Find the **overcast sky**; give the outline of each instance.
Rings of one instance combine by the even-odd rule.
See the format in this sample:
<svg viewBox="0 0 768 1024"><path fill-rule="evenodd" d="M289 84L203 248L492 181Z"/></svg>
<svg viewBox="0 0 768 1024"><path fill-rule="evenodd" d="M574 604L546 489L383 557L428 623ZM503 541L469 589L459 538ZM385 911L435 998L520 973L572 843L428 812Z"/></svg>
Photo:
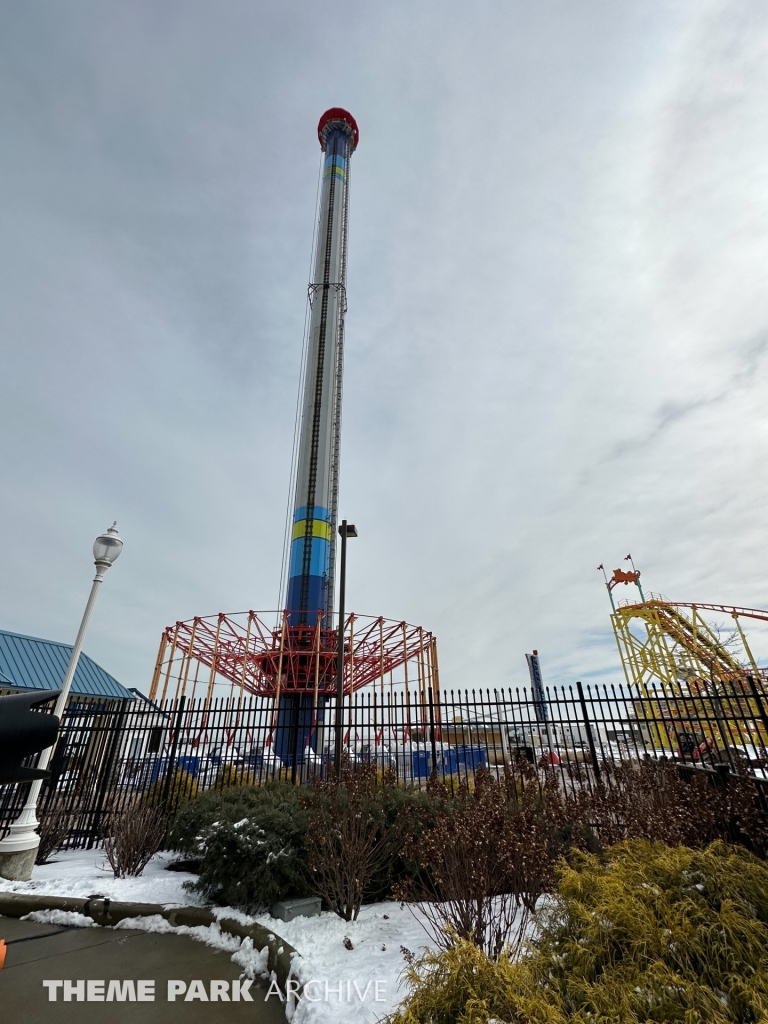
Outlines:
<svg viewBox="0 0 768 1024"><path fill-rule="evenodd" d="M673 598L765 607L768 425L768 6L759 0L607 0L344 2L158 0L2 3L0 7L0 488L0 628L72 643L90 584L92 539L116 517L126 549L103 587L85 649L124 684L147 690L162 627L197 614L276 607L320 153L315 124L327 106L344 105L358 120L362 140L353 161L340 514L359 526L349 557L348 604L355 610L419 623L438 635L443 686L524 684L524 652L539 648L546 683L620 680L599 562L612 570L631 551L647 589Z"/></svg>

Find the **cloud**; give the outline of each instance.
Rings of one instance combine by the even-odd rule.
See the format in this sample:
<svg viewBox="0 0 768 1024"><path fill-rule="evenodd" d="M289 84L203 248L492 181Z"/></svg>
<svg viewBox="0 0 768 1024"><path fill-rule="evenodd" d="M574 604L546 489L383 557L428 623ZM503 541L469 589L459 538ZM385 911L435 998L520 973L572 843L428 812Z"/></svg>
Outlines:
<svg viewBox="0 0 768 1024"><path fill-rule="evenodd" d="M356 609L421 623L438 634L445 686L524 684L524 651L539 648L547 683L620 679L605 593L593 567L632 550L649 588L676 597L765 605L762 510L765 506L768 162L761 126L768 71L768 15L757 2L477 4L424 4L170 3L147 0L126 6L44 4L8 12L0 45L1 238L3 476L2 627L63 640L74 636L88 585L91 538L116 516L126 538L125 553L107 580L87 643L89 653L126 684L147 687L162 627L199 613L276 606L319 155L313 130L321 111L341 102L362 126L353 168L341 509L361 530L350 560L349 600Z"/></svg>

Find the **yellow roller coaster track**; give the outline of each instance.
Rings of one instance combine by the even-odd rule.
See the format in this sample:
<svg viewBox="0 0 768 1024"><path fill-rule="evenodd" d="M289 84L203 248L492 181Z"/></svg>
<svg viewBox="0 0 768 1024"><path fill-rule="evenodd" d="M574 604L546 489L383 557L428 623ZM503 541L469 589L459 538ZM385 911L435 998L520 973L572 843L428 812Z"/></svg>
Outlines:
<svg viewBox="0 0 768 1024"><path fill-rule="evenodd" d="M730 723L736 720L753 722L754 740L765 743L765 710L768 705L768 671L759 667L752 652L741 619L768 622L768 611L711 603L670 602L656 595L648 595L648 599L639 603L620 603L613 612L611 619L627 683L640 699L637 710L644 706L657 721L710 722L713 729L704 728L704 735L721 745L723 733L730 735ZM718 618L730 620L731 627L711 621ZM660 732L657 736L665 746L667 741Z"/></svg>
<svg viewBox="0 0 768 1024"><path fill-rule="evenodd" d="M713 688L724 687L730 695L752 693L747 676L751 675L761 690L766 673L758 667L741 624L741 618L768 622L768 611L717 604L670 602L650 594L646 602L619 604L611 618L627 682L638 687L643 692L656 691L660 682L665 690L683 695L704 693ZM714 626L704 618L704 611L729 618L734 622L731 637L723 638L722 627ZM630 628L639 621L645 626L645 636L639 635Z"/></svg>

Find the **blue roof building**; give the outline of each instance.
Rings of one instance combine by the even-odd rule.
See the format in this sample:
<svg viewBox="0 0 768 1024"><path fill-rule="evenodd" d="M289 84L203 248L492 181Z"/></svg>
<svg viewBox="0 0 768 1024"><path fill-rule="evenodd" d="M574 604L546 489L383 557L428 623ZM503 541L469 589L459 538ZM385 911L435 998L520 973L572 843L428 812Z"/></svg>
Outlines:
<svg viewBox="0 0 768 1024"><path fill-rule="evenodd" d="M72 645L22 635L0 630L0 692L7 691L53 690L61 687L72 650ZM134 700L136 696L85 654L81 653L71 688L71 696L100 699Z"/></svg>

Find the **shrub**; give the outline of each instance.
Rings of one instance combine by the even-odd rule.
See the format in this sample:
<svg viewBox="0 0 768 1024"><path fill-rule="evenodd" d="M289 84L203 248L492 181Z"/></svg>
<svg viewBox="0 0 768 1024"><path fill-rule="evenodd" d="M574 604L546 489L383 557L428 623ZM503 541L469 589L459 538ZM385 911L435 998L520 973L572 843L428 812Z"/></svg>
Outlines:
<svg viewBox="0 0 768 1024"><path fill-rule="evenodd" d="M404 975L411 992L399 1010L385 1019L383 1024L496 1024L565 1024L566 1019L539 988L532 974L505 954L496 960L487 956L472 942L461 939L447 949L429 950L423 956L408 963Z"/></svg>
<svg viewBox="0 0 768 1024"><path fill-rule="evenodd" d="M605 861L589 855L576 855L573 866L563 869L556 900L544 914L532 966L540 978L545 973L565 1012L596 1015L619 1012L624 1019L740 1021L761 1019L768 1009L768 973L764 953L768 939L768 867L745 850L718 842L701 851L637 841L614 846Z"/></svg>
<svg viewBox="0 0 768 1024"><path fill-rule="evenodd" d="M35 863L39 865L46 863L56 850L62 846L73 824L74 814L61 803L52 801L44 810L41 816L41 823L38 831L40 838Z"/></svg>
<svg viewBox="0 0 768 1024"><path fill-rule="evenodd" d="M249 786L258 785L259 779L252 770L246 770L241 766L235 765L231 763L226 763L218 769L212 788L218 790L236 786Z"/></svg>
<svg viewBox="0 0 768 1024"><path fill-rule="evenodd" d="M390 866L398 841L396 801L392 793L397 789L395 774L387 772L379 782L374 763L365 763L353 768L343 764L340 774L327 780L314 780L307 843L309 854L309 870L313 888L323 898L333 911L346 921L356 920L364 899L381 885L381 875ZM395 813L395 821L389 821L385 806Z"/></svg>
<svg viewBox="0 0 768 1024"><path fill-rule="evenodd" d="M380 866L375 867L366 887L363 903L381 900L392 896L401 883L421 873L419 865L406 851L406 839L415 840L425 829L434 825L438 813L449 805L450 798L444 786L437 783L436 776L427 783L426 791L413 786L394 783L390 774L377 770L377 784L373 795L374 803L379 807L382 821L382 832L392 836L394 841L389 844L389 855Z"/></svg>
<svg viewBox="0 0 768 1024"><path fill-rule="evenodd" d="M166 820L160 808L151 806L146 803L138 801L112 815L110 833L104 841L104 849L115 876L119 878L141 875L149 860L161 848L166 830Z"/></svg>
<svg viewBox="0 0 768 1024"><path fill-rule="evenodd" d="M157 808L166 813L169 819L173 819L183 805L194 798L199 790L199 782L193 775L180 767L175 767L171 779L166 802L166 779L162 776L148 788L143 797L143 802L149 806Z"/></svg>
<svg viewBox="0 0 768 1024"><path fill-rule="evenodd" d="M517 964L505 955L493 962L466 941L411 963L407 974L414 990L402 1008L389 1018L390 1024L485 1024L491 1018L508 1022L613 1022L627 1024L706 1021L719 1024L765 1020L768 1013L768 965L764 957L768 936L768 866L745 850L718 841L703 851L632 840L618 845L602 857L575 853L570 866L561 866L557 893L537 915L539 935Z"/></svg>
<svg viewBox="0 0 768 1024"><path fill-rule="evenodd" d="M460 939L471 942L496 959L507 949L518 947L538 897L554 885L554 863L562 847L555 825L543 812L547 804L535 786L514 787L512 803L508 788L484 769L476 771L474 792L464 788L453 802L438 812L434 824L406 841L404 853L423 869L397 886L396 895L405 900L420 903L436 945L446 948Z"/></svg>
<svg viewBox="0 0 768 1024"><path fill-rule="evenodd" d="M170 847L200 861L200 890L215 900L243 905L269 905L277 899L310 894L309 877L303 865L307 857L306 831L311 815L319 822L327 822L331 809L331 783L296 788L287 781L274 780L258 786L234 786L218 790L211 789L182 805L174 818L168 839ZM392 784L391 777L378 771L370 781L371 813L380 824L381 835L399 828L404 810L413 812L408 820L412 836L433 821L437 808L442 805L442 796ZM363 901L382 899L391 894L393 885L419 869L402 855L402 843L388 843L388 856L374 859L363 890ZM262 855L253 853L256 846L266 856L273 854L267 866L262 863ZM246 818L249 825L233 828ZM276 862L275 855L282 850L284 855Z"/></svg>
<svg viewBox="0 0 768 1024"><path fill-rule="evenodd" d="M216 902L251 909L267 907L279 899L309 895L310 891L306 868L305 836L307 827L307 815L296 788L286 783L272 782L259 786L234 787L220 791L209 791L181 808L170 831L170 843L174 848L200 858L200 874L194 888Z"/></svg>
<svg viewBox="0 0 768 1024"><path fill-rule="evenodd" d="M669 762L645 760L636 765L627 764L604 769L604 782L590 795L582 793L580 799L570 801L567 813L571 821L594 827L603 846L610 846L625 839L640 838L675 845L702 847L717 839L738 843L764 857L768 851L768 820L764 797L756 781L742 772L729 772L724 764L722 775Z"/></svg>
<svg viewBox="0 0 768 1024"><path fill-rule="evenodd" d="M290 805L298 804L298 795L294 787L276 782L269 782L260 786L248 785L227 787L221 790L208 789L181 807L172 824L169 835L169 843L173 849L190 854L196 853L199 836L203 830L217 821L226 821L233 823L245 817L251 817Z"/></svg>

